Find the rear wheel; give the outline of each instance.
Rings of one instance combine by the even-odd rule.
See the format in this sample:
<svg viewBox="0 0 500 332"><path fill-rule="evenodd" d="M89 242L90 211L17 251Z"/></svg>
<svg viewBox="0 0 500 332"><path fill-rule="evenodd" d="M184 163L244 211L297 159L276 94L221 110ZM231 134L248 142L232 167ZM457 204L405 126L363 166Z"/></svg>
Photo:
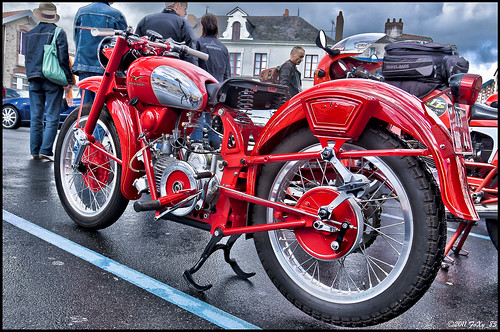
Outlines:
<svg viewBox="0 0 500 332"><path fill-rule="evenodd" d="M412 306L428 289L438 272L443 255L446 236L446 224L443 205L440 199L439 191L432 177L417 159L410 157L359 157L340 161L355 174L362 174L370 180L370 188L360 198L350 198L335 209L330 220L325 222L330 226L339 227L333 221L343 222L347 221L357 229L348 229L338 250L332 249L340 231L326 232L310 228L303 228L255 233L254 238L256 247L263 266L276 287L296 306L307 314L327 322L350 327L373 325L386 321L400 314ZM257 186L258 196L317 213L319 207L327 205L342 192L338 189L344 184L342 178L331 163L316 159L267 165L263 167ZM342 145L344 150L376 150L404 148L398 139L382 129L369 129L355 142ZM306 128L285 140L272 152L277 154L297 152L320 151L322 146ZM253 213L253 224L276 223L285 218L272 209L255 205Z"/></svg>
<svg viewBox="0 0 500 332"><path fill-rule="evenodd" d="M75 109L68 117L61 128L56 145L55 164L55 177L57 190L62 203L66 211L77 224L87 229L94 230L105 228L113 224L123 213L129 201L122 195L120 188L121 178L121 165L92 145L88 145L85 149L79 165L74 167L73 163L80 145L73 132L77 124L79 109ZM105 150L111 155L120 160L121 152L119 139L116 128L108 111L104 109L101 113L92 136L96 137L95 145L99 148ZM84 128L92 105L86 103L83 107L78 128Z"/></svg>

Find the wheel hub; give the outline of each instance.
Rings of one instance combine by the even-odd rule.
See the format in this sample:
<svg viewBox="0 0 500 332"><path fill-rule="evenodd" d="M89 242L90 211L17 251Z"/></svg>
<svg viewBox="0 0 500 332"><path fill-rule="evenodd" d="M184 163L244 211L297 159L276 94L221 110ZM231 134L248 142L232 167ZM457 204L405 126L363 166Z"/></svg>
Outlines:
<svg viewBox="0 0 500 332"><path fill-rule="evenodd" d="M91 145L86 148L82 157L82 161L85 170L82 174L83 179L87 187L93 191L99 191L103 189L107 184L110 176L111 169L110 162L110 158L103 153L96 149L94 146ZM104 150L104 147L99 141L94 143L98 147ZM78 169L83 169L81 164Z"/></svg>
<svg viewBox="0 0 500 332"><path fill-rule="evenodd" d="M322 220L321 222L327 225L329 229L334 231L328 231L318 230L312 227L295 229L295 235L301 246L310 254L317 258L326 260L337 259L346 255L358 248L362 238L363 228L363 215L358 205L354 199L350 198L342 203L333 211L329 220ZM295 207L306 210L311 213L317 213L320 207L330 204L340 193L329 187L319 187L307 191L299 200ZM340 244L337 250L332 249L332 243L337 240L341 228L340 224L344 222L349 223L352 227L346 231Z"/></svg>

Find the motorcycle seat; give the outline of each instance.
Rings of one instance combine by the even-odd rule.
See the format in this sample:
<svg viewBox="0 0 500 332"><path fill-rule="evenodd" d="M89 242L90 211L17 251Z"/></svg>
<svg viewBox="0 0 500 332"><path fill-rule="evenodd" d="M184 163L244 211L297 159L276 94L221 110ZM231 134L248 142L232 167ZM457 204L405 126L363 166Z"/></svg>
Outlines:
<svg viewBox="0 0 500 332"><path fill-rule="evenodd" d="M497 120L498 118L498 108L491 107L485 104L475 103L472 108L471 111L471 120Z"/></svg>
<svg viewBox="0 0 500 332"><path fill-rule="evenodd" d="M250 79L238 78L231 78L221 83L210 83L206 86L208 97L208 105L214 105L220 102L235 109L272 109L279 108L284 102L286 98L288 90L287 86L262 82Z"/></svg>

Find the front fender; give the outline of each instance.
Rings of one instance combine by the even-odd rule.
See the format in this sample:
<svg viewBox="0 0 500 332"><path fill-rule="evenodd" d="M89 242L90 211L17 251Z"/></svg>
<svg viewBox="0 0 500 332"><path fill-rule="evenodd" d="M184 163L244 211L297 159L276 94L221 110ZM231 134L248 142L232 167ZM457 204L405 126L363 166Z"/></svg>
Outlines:
<svg viewBox="0 0 500 332"><path fill-rule="evenodd" d="M82 80L77 83L78 88L92 91L96 93L101 85L103 77L101 76L92 76Z"/></svg>
<svg viewBox="0 0 500 332"><path fill-rule="evenodd" d="M140 148L140 142L136 139L138 136L138 124L135 116L132 116L133 109L127 102L127 101L121 94L108 91L106 96L105 103L111 115L118 133L121 149L122 164L121 185L121 192L128 200L137 200L140 196L132 183L144 174L132 171L129 165L131 159ZM93 76L83 80L78 83L78 88L87 89L97 93L102 81L102 76ZM142 169L145 167L136 160L133 165L135 169Z"/></svg>
<svg viewBox="0 0 500 332"><path fill-rule="evenodd" d="M344 79L322 83L297 95L280 108L268 122L251 154L260 155L268 153L280 138L285 129L293 126L300 121L307 121L311 130L316 136L346 138L356 140L366 127L369 121L374 118L401 129L414 137L427 146L435 162L439 176L443 202L450 212L461 218L469 220L479 220L466 184L467 183L463 157L455 153L452 140L448 130L432 111L428 112L420 100L409 93L385 83L363 79ZM256 177L257 170L251 173Z"/></svg>

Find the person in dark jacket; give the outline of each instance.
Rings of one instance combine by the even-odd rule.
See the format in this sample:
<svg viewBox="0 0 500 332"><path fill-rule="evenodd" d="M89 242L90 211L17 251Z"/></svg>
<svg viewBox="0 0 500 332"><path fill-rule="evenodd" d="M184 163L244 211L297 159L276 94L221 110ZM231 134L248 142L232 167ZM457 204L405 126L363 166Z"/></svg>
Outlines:
<svg viewBox="0 0 500 332"><path fill-rule="evenodd" d="M201 18L202 36L196 41L197 49L200 51L209 54L209 58L207 61L199 59L199 66L211 74L220 82L222 82L231 77L231 72L228 48L218 40L218 24L216 16L212 14L206 14Z"/></svg>
<svg viewBox="0 0 500 332"><path fill-rule="evenodd" d="M231 72L229 55L227 47L218 40L218 24L216 16L212 14L206 14L201 19L202 35L197 41L197 49L202 52L209 54L208 60L199 60L199 66L214 76L219 82L223 82L231 77ZM209 128L212 123L212 119L210 113L204 112L198 123L207 129L209 143L212 147L217 148L221 145L221 138ZM203 136L202 128L197 126L191 135L191 140L201 140Z"/></svg>
<svg viewBox="0 0 500 332"><path fill-rule="evenodd" d="M74 82L73 81L69 63L69 57L67 37L65 31L61 30L56 41L59 63L64 72L68 82L68 85L64 87L48 80L42 73L44 45L51 43L53 38L56 27L56 23L60 19L55 4L48 2L41 2L38 8L33 10L33 15L40 23L35 27L26 33L26 53L25 57L26 73L29 84L30 108L31 117L30 130L30 148L32 157L35 159L43 158L53 162L53 144L57 133L59 122L61 106L63 101L63 92L70 90ZM43 123L44 113L46 113L46 124L44 129Z"/></svg>
<svg viewBox="0 0 500 332"><path fill-rule="evenodd" d="M73 26L74 32L74 39L76 50L75 60L71 71L78 76L80 80L93 76L102 76L104 73L104 69L101 65L98 58L98 48L99 44L104 37L96 37L92 36L89 30L80 29L79 27L102 28L111 28L117 30L126 30L127 26L127 21L123 14L118 10L111 7L112 2L94 2L89 5L79 8L75 17ZM95 97L95 93L87 89L84 94L84 99L82 103L94 102Z"/></svg>
<svg viewBox="0 0 500 332"><path fill-rule="evenodd" d="M289 90L289 99L302 91L301 84L301 73L297 70L297 66L302 62L305 56L305 50L299 46L295 46L291 51L290 55L290 59L285 62L281 67L279 71L279 84L288 86Z"/></svg>
<svg viewBox="0 0 500 332"><path fill-rule="evenodd" d="M165 39L171 38L177 42L185 42L185 45L192 48L196 48L194 33L193 29L187 20L183 19L187 13L188 2L166 2L166 8L160 13L148 15L143 18L138 24L135 33L140 36L146 36L147 30L152 30L160 34ZM179 57L196 65L198 65L198 59L195 57L182 54Z"/></svg>

